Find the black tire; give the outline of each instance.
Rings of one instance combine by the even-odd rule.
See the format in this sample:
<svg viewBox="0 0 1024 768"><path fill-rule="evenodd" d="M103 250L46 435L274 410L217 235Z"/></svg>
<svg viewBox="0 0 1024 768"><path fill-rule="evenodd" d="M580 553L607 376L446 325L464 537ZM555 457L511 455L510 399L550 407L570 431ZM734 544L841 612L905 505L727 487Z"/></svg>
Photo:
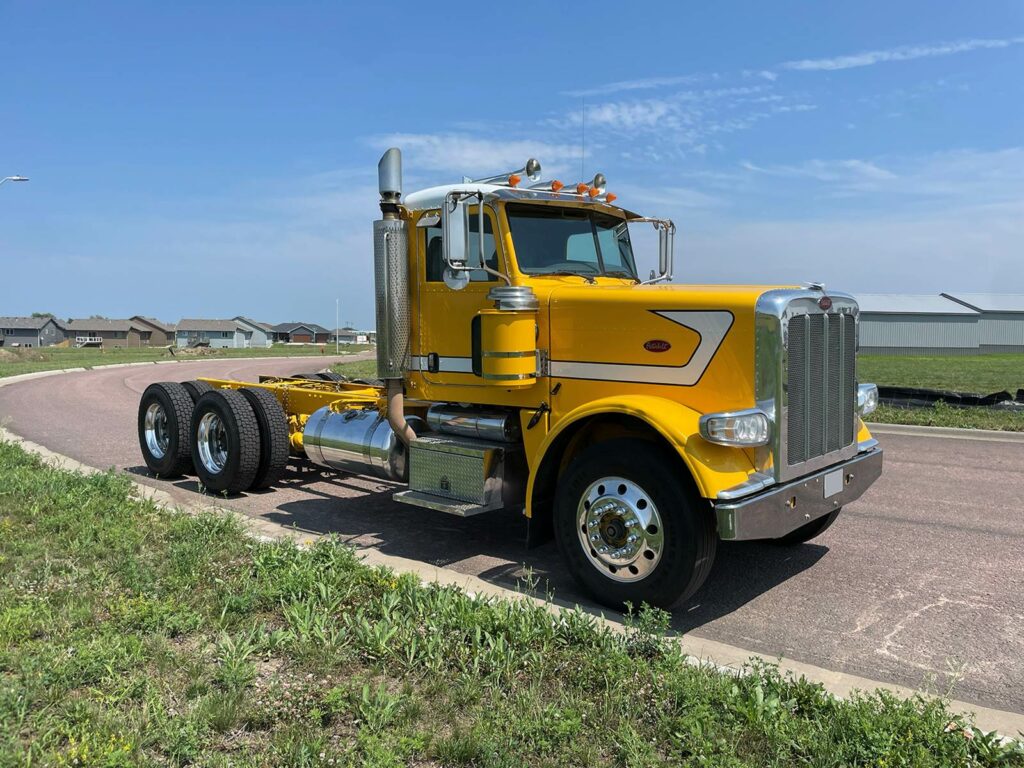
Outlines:
<svg viewBox="0 0 1024 768"><path fill-rule="evenodd" d="M321 381L323 380L318 373L312 372L304 372L302 373L294 373L288 378L310 380L317 381Z"/></svg>
<svg viewBox="0 0 1024 768"><path fill-rule="evenodd" d="M778 544L783 545L795 545L805 543L817 537L830 527L838 517L842 509L841 507L834 510L828 514L794 530L787 535L773 541Z"/></svg>
<svg viewBox="0 0 1024 768"><path fill-rule="evenodd" d="M138 416L138 431L140 445L145 463L151 472L160 477L179 477L189 472L192 466L190 450L190 424L193 402L188 392L182 385L175 382L152 383L144 392L140 401ZM152 406L157 409L152 415L161 421L160 440L156 439L156 423L152 424L153 432L148 436L154 439L152 446L147 436L147 414Z"/></svg>
<svg viewBox="0 0 1024 768"><path fill-rule="evenodd" d="M348 381L348 378L336 372L330 371L319 372L320 378L325 381L339 383Z"/></svg>
<svg viewBox="0 0 1024 768"><path fill-rule="evenodd" d="M704 505L678 457L656 445L636 439L617 439L591 446L574 459L559 482L555 501L554 526L558 546L575 580L601 603L619 609L629 602L635 610L645 603L667 609L684 602L698 590L712 569L718 540L713 516L706 504ZM652 524L644 530L619 526L623 536L631 531L642 534L636 561L640 568L653 568L644 576L633 563L629 565L630 576L623 567L599 565L600 556L590 544L586 550L581 535L606 534L603 521L598 530L588 534L578 514L587 491L599 492L603 501L621 490L604 490L603 478L622 478L640 492L636 507L660 518L660 527ZM651 540L660 533L661 544L649 544L645 532L651 534ZM661 546L660 557L655 557L650 547ZM641 557L656 561L653 567L646 565ZM630 581L617 580L613 574L621 572L618 578L634 579ZM587 517L587 525L598 525ZM585 507L589 510L598 508L593 505ZM628 514L642 516L634 510Z"/></svg>
<svg viewBox="0 0 1024 768"><path fill-rule="evenodd" d="M182 386L187 390L191 398L193 405L198 401L201 395L214 389L211 385L205 382L196 380L182 382Z"/></svg>
<svg viewBox="0 0 1024 768"><path fill-rule="evenodd" d="M238 390L248 401L252 407L257 421L260 437L260 459L255 478L249 489L257 490L268 488L280 481L286 471L290 452L290 443L287 416L279 401L270 390L246 387Z"/></svg>
<svg viewBox="0 0 1024 768"><path fill-rule="evenodd" d="M353 379L351 383L360 384L373 387L383 387L384 385L382 379L372 378L361 378L359 379Z"/></svg>
<svg viewBox="0 0 1024 768"><path fill-rule="evenodd" d="M214 390L201 395L192 413L190 432L190 443L196 475L207 491L231 494L247 490L254 482L261 458L259 427L253 408L244 395L232 390ZM212 416L210 426L220 426L213 434L219 435L219 440L211 439L207 444L218 442L223 453L219 467L211 456L210 466L205 459L199 435L200 426L207 415Z"/></svg>

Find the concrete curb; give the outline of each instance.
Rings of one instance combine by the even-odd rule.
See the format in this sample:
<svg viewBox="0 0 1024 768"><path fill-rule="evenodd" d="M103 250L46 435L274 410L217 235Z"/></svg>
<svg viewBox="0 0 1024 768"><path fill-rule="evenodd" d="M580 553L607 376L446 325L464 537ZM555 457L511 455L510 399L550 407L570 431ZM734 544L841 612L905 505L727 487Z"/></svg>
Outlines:
<svg viewBox="0 0 1024 768"><path fill-rule="evenodd" d="M1015 432L1007 431L909 425L878 423L867 423L867 427L874 434L888 434L935 438L1018 443L1024 443L1024 432Z"/></svg>
<svg viewBox="0 0 1024 768"><path fill-rule="evenodd" d="M904 687L832 670L782 657L772 657L693 635L676 635L675 640L695 664L712 666L725 673L740 674L747 663L754 660L776 665L783 672L819 683L831 694L840 698L848 698L856 691L885 690L903 698L930 694ZM563 602L551 602L488 582L478 577L368 548L357 550L358 554L367 565L388 567L398 573L413 573L424 582L456 587L473 595L505 599L525 600L556 614L575 605ZM309 546L322 537L295 530L210 503L206 504L182 504L166 492L129 478L140 498L151 501L165 510L193 514L208 512L227 515L239 523L248 534L262 541L291 540L300 546ZM948 700L951 712L973 716L977 728L1007 736L1024 733L1024 715L985 707L957 700ZM40 457L52 466L85 474L104 472L25 439L0 426L0 440L11 442ZM622 614L590 610L599 623L617 633L625 632Z"/></svg>

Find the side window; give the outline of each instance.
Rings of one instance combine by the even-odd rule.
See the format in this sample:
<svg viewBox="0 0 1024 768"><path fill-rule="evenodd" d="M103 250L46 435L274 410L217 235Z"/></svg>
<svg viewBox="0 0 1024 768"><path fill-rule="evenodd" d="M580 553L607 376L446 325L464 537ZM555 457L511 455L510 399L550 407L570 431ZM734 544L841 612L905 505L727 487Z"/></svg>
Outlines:
<svg viewBox="0 0 1024 768"><path fill-rule="evenodd" d="M425 246L426 278L427 282L442 282L445 267L442 234L442 229L439 225L425 228ZM498 260L492 225L491 215L484 215L484 252L486 265L494 270L498 270ZM479 250L479 239L477 235L479 231L479 217L471 210L470 221L470 255L475 261ZM497 277L483 270L472 270L470 274L471 282L496 282Z"/></svg>
<svg viewBox="0 0 1024 768"><path fill-rule="evenodd" d="M623 241L615 229L598 229L598 237L603 261L606 270L631 270L623 254Z"/></svg>

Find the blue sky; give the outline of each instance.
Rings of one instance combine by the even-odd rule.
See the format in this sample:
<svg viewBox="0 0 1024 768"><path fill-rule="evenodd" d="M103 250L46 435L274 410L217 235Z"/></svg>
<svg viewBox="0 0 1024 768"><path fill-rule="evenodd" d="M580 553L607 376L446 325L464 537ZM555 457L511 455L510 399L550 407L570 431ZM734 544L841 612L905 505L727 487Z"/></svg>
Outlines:
<svg viewBox="0 0 1024 768"><path fill-rule="evenodd" d="M50 310L61 316L150 314L166 319L244 314L274 322L303 318L331 325L337 296L342 321L372 324L371 220L376 217L375 160L392 143L405 151L406 189L511 169L536 154L548 175L575 180L581 173L581 116L586 112L585 175L602 170L625 207L674 218L680 230L675 257L679 282L783 282L815 280L855 292L934 292L951 289L1024 293L1024 3L734 3L629 5L596 1L559 8L553 3L432 4L90 3L0 2L0 176L21 173L33 181L0 186L0 315Z"/></svg>

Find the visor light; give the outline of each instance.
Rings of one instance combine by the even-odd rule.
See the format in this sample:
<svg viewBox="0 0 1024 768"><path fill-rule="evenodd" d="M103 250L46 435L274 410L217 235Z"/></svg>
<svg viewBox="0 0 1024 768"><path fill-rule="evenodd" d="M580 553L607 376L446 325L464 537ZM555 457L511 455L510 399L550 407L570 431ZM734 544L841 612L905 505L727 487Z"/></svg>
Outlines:
<svg viewBox="0 0 1024 768"><path fill-rule="evenodd" d="M551 191L556 192L560 191L565 185L560 181L556 179L551 182Z"/></svg>
<svg viewBox="0 0 1024 768"><path fill-rule="evenodd" d="M770 422L767 414L757 408L751 410L728 413L708 414L700 418L699 427L701 436L707 441L721 445L743 447L753 447L767 444L770 437Z"/></svg>
<svg viewBox="0 0 1024 768"><path fill-rule="evenodd" d="M857 391L857 409L860 416L863 417L868 415L876 410L879 404L879 396L877 384L860 384Z"/></svg>
<svg viewBox="0 0 1024 768"><path fill-rule="evenodd" d="M508 178L507 184L511 187L516 187L521 181L521 177L516 174L511 174Z"/></svg>
<svg viewBox="0 0 1024 768"><path fill-rule="evenodd" d="M617 195L614 194L609 192L605 197L606 202L610 204L611 203L615 200L617 199Z"/></svg>
<svg viewBox="0 0 1024 768"><path fill-rule="evenodd" d="M588 185L584 183L578 183L576 186L576 194L581 195L586 194L589 189Z"/></svg>

